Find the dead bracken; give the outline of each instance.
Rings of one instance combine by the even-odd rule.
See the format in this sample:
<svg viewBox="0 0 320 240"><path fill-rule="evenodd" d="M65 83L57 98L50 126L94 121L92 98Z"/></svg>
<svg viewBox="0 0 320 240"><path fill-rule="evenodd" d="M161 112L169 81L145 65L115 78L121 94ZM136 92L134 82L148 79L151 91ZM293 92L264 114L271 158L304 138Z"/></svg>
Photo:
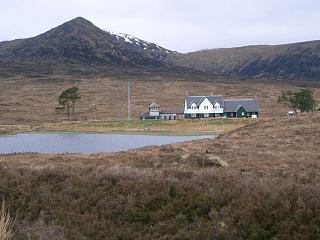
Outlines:
<svg viewBox="0 0 320 240"><path fill-rule="evenodd" d="M93 239L156 239L164 234L167 239L178 239L183 236L192 236L192 239L267 239L271 238L286 239L290 236L297 239L318 239L320 235L318 230L320 211L319 203L320 165L319 158L320 114L312 114L291 117L277 118L252 124L225 134L216 139L195 141L159 147L152 147L120 153L87 155L75 154L45 155L41 154L14 154L0 157L0 192L8 201L12 212L19 211L16 223L16 234L24 239L30 234L32 238L53 239ZM226 160L229 167L216 167L224 165ZM286 145L288 139L295 139ZM203 158L206 164L203 168Z"/></svg>

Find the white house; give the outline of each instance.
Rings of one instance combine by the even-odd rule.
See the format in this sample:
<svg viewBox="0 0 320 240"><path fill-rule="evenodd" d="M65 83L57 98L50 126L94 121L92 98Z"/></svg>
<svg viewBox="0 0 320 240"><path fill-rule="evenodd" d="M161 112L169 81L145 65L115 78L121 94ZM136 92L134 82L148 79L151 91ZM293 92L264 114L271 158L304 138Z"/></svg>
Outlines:
<svg viewBox="0 0 320 240"><path fill-rule="evenodd" d="M189 96L185 98L185 102L184 113L186 118L191 118L202 117L200 118L216 117L223 116L223 97L221 96Z"/></svg>
<svg viewBox="0 0 320 240"><path fill-rule="evenodd" d="M184 109L184 114L185 118L198 118L221 117L251 117L253 118L258 117L260 111L258 101L255 99L229 99L224 100L222 96L188 96L185 98Z"/></svg>

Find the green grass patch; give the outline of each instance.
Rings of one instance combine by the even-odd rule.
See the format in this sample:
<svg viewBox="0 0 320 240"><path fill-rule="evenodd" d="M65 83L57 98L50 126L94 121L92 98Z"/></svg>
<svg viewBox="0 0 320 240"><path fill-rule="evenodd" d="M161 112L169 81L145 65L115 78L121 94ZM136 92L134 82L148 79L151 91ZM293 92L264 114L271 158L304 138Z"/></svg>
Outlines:
<svg viewBox="0 0 320 240"><path fill-rule="evenodd" d="M207 125L227 125L234 124L234 120L225 118L221 118L217 119L209 119L207 123Z"/></svg>
<svg viewBox="0 0 320 240"><path fill-rule="evenodd" d="M119 121L113 121L94 123L87 123L81 124L81 127L96 128L106 128L125 127L142 127L161 126L170 126L178 124L176 123L178 122L174 121L154 120L123 120Z"/></svg>

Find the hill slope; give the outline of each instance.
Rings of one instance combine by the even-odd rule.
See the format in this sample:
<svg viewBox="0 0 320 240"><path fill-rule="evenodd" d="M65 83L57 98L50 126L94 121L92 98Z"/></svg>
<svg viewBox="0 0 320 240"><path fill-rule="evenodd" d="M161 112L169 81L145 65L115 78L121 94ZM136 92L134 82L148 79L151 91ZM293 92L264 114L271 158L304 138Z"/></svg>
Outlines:
<svg viewBox="0 0 320 240"><path fill-rule="evenodd" d="M4 42L0 42L0 74L4 76L12 74L41 73L49 74L54 73L72 73L85 74L109 72L119 73L123 71L133 73L139 69L143 71L155 71L181 73L203 72L209 74L231 77L261 77L284 78L315 79L320 78L320 41L313 41L283 45L267 46L249 46L237 48L205 50L191 53L183 54L168 50L155 44L134 37L126 34L116 34L100 29L84 18L79 17L74 19L35 37Z"/></svg>
<svg viewBox="0 0 320 240"><path fill-rule="evenodd" d="M138 67L151 69L158 68L173 68L167 63L162 61L170 51L151 43L146 42L141 40L141 47L138 40L132 41L126 36L124 37L104 31L100 29L84 18L79 17L74 19L35 37L4 42L0 43L0 66L7 67L11 65L13 71L27 71L34 68L36 73L38 64L45 68L53 70L67 64L75 64L79 67L90 67L94 69L106 67Z"/></svg>
<svg viewBox="0 0 320 240"><path fill-rule="evenodd" d="M274 45L248 46L236 48L205 50L184 54L171 54L167 60L172 63L181 66L200 70L207 73L214 74L238 77L270 77L293 78L298 78L315 79L320 78L320 41L309 41L311 42L306 42L282 45Z"/></svg>

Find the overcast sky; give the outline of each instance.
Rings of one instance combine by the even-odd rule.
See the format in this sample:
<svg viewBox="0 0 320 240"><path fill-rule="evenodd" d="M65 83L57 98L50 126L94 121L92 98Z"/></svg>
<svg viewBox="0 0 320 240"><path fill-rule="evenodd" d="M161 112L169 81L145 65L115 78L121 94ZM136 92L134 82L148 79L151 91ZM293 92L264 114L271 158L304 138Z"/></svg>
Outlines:
<svg viewBox="0 0 320 240"><path fill-rule="evenodd" d="M76 17L81 16L89 20L101 28L130 34L145 40L156 43L170 49L185 52L211 48L231 47L255 44L277 44L320 39L319 25L320 21L320 0L0 0L0 41L31 37L39 34Z"/></svg>

